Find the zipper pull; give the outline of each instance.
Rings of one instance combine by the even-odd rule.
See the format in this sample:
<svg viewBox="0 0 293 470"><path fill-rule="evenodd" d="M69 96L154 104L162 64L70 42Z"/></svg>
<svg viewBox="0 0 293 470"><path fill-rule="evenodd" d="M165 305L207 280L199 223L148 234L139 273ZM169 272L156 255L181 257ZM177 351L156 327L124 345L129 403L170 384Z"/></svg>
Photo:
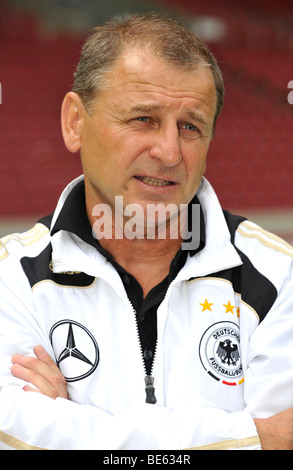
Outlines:
<svg viewBox="0 0 293 470"><path fill-rule="evenodd" d="M145 384L146 388L145 387L146 395L146 403L153 404L155 404L157 400L156 399L155 394L154 381L154 377L147 375L144 380L145 380Z"/></svg>

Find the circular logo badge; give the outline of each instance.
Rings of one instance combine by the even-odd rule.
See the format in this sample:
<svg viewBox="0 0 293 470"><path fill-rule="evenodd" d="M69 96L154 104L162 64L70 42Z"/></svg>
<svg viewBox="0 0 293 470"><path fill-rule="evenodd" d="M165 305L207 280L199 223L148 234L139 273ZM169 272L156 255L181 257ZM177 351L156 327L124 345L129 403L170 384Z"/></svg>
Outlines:
<svg viewBox="0 0 293 470"><path fill-rule="evenodd" d="M97 342L91 333L82 325L72 320L63 320L54 324L50 331L50 339L55 355L57 364L67 382L72 382L80 380L92 374L97 367L99 360L99 350Z"/></svg>
<svg viewBox="0 0 293 470"><path fill-rule="evenodd" d="M204 368L212 378L223 383L223 384L233 386L241 384L244 380L243 375L243 370L241 362L240 345L240 333L239 326L232 322L219 322L212 325L205 331L201 339L199 347L199 353L201 362Z"/></svg>

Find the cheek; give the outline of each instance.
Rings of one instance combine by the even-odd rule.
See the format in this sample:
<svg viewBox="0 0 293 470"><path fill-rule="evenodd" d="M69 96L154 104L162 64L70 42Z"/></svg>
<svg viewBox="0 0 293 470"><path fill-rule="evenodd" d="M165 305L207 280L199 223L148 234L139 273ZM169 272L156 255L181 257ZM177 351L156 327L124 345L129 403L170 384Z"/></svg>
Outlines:
<svg viewBox="0 0 293 470"><path fill-rule="evenodd" d="M204 172L205 172L206 164L206 152L201 152L196 149L192 150L194 151L189 152L188 156L185 159L185 165L188 177L188 178L191 182L192 180L196 181L201 178Z"/></svg>
<svg viewBox="0 0 293 470"><path fill-rule="evenodd" d="M84 167L85 166L90 170L100 169L104 166L106 166L109 161L112 151L110 147L111 139L104 134L104 132L100 133L94 131L94 129L90 129L87 133L85 133L81 148L81 156Z"/></svg>
<svg viewBox="0 0 293 470"><path fill-rule="evenodd" d="M119 126L105 127L102 129L102 139L100 139L100 143L103 148L103 153L118 166L127 165L137 157L147 146L146 139L139 135Z"/></svg>

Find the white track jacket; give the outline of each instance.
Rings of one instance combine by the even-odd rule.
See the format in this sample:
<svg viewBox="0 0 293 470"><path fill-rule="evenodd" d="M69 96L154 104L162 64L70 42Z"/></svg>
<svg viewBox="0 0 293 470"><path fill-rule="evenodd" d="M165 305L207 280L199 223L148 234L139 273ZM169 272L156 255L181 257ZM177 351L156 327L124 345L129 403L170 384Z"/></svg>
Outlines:
<svg viewBox="0 0 293 470"><path fill-rule="evenodd" d="M51 236L51 231L68 195L81 176L65 189L57 205L50 227L41 222L25 233L6 236L0 241L0 449L122 449L154 449L158 450L260 448L253 417L265 418L293 406L293 288L292 267L293 249L283 241L252 223L223 211L210 184L204 179L197 194L204 214L206 234L206 246L193 257L188 256L186 263L170 286L158 310L158 339L153 371L157 401L155 405L145 403L144 369L137 330L135 313L116 270L97 250L70 232L61 230ZM21 390L25 383L11 375L11 356L15 353L33 355L33 347L42 345L56 361L67 380L70 399L52 399L42 395Z"/></svg>

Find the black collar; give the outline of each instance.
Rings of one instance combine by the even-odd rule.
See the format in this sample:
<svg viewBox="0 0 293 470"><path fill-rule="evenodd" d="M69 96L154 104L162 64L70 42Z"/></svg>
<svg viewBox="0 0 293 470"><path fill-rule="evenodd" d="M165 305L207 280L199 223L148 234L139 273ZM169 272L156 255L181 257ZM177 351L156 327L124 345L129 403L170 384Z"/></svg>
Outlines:
<svg viewBox="0 0 293 470"><path fill-rule="evenodd" d="M92 228L88 219L86 211L84 180L82 180L74 187L68 196L54 225L51 231L51 235L53 235L61 230L64 230L73 233L90 245L95 247L99 252L109 260L113 262L113 256L101 246L97 239L93 235ZM200 242L198 248L194 250L183 250L185 251L189 251L191 256L203 249L205 245L205 224L202 209L200 206ZM189 223L189 232L192 227L191 217L192 213L191 208L191 204L200 204L196 195L194 197L189 205L189 215L188 219Z"/></svg>

